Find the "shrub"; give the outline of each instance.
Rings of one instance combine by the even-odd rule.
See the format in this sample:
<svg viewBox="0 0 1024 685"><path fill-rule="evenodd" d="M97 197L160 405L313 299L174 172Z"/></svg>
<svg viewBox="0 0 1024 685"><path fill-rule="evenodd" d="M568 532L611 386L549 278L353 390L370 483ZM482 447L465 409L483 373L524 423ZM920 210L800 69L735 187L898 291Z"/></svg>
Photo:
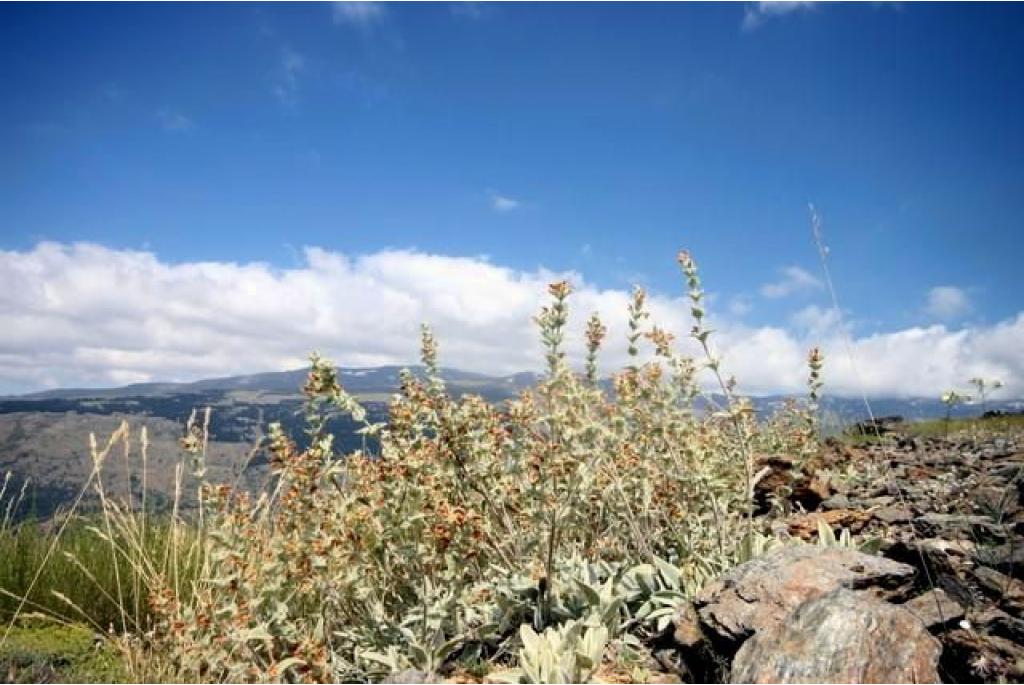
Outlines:
<svg viewBox="0 0 1024 685"><path fill-rule="evenodd" d="M369 423L359 403L343 389L333 363L314 354L305 388L308 447L302 450L278 425L271 425L266 443L275 477L266 491L252 494L204 481L194 528L173 519L169 536L174 556L189 560L189 574L148 553L136 515L104 499L108 537L148 590L148 611L154 619L123 642L134 666L152 669L135 677L243 681L291 680L322 681L377 679L408 668L434 672L460 665L490 664L526 679L585 678L596 666L606 642L627 650L665 630L674 604L748 553L754 536L751 500L755 454L762 451L808 452L816 437L813 412L797 405L771 423L757 423L750 403L734 395L735 382L723 376L705 324L704 296L694 261L684 252L679 259L689 290L694 338L705 356L701 363L675 352L671 334L646 324L645 294L637 288L629 307L631 365L614 375L609 390L598 382L597 358L607 330L596 315L588 321L585 373L572 372L562 350L572 288L564 281L549 286L551 301L537 317L548 372L539 385L504 405L490 405L478 396L450 397L439 374L437 343L428 328L421 335L425 379L404 372L386 423ZM373 448L339 456L326 421L338 412L352 416ZM194 474L203 474L206 436L194 416L184 442ZM706 396L696 380L705 369L714 377L720 393ZM646 340L653 345L654 360L641 364L639 347ZM820 355L812 357L812 392L817 393ZM697 411L698 397L712 409Z"/></svg>

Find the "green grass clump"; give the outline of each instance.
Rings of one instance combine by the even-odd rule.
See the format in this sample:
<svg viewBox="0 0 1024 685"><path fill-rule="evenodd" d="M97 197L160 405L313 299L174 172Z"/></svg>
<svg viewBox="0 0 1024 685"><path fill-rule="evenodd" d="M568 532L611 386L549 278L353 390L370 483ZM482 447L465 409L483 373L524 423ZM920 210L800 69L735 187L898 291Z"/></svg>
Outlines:
<svg viewBox="0 0 1024 685"><path fill-rule="evenodd" d="M85 626L57 624L38 621L24 621L13 627L0 652L0 677L4 682L21 683L46 682L72 682L89 683L122 682L129 678L120 654Z"/></svg>
<svg viewBox="0 0 1024 685"><path fill-rule="evenodd" d="M103 632L121 627L123 612L127 609L133 624L145 625L148 619L148 588L136 572L131 559L124 554L126 540L118 540L115 533L114 545L103 539L103 520L92 517L71 520L60 536L56 534L61 519L44 522L25 520L0 529L0 619L8 622L20 607L70 621L88 621L94 629ZM148 526L144 537L138 538L145 547L135 553L153 559L160 559L167 555L169 543L169 525L156 520Z"/></svg>
<svg viewBox="0 0 1024 685"><path fill-rule="evenodd" d="M939 419L906 423L905 429L908 434L923 437L947 437L954 438L964 436L974 438L1000 434L1017 433L1024 431L1024 414L1010 414L986 418L976 417L965 418Z"/></svg>
<svg viewBox="0 0 1024 685"><path fill-rule="evenodd" d="M855 433L846 433L842 434L841 439L844 443L855 446L862 447L873 445L877 445L886 444L887 440L885 436L869 433L853 432Z"/></svg>

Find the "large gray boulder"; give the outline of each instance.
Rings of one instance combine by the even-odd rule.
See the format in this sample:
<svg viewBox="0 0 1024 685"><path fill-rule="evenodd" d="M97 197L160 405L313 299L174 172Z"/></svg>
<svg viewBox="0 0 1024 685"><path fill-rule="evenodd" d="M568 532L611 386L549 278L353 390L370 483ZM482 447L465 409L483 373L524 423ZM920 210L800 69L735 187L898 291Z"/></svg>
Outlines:
<svg viewBox="0 0 1024 685"><path fill-rule="evenodd" d="M741 683L939 683L938 666L942 646L927 630L922 622L905 608L879 600L866 593L840 588L800 604L782 620L764 625L740 647L733 661L731 681Z"/></svg>
<svg viewBox="0 0 1024 685"><path fill-rule="evenodd" d="M697 596L694 602L701 629L717 646L733 650L748 637L782 623L797 606L843 587L886 599L906 596L916 570L909 565L843 548L823 548L811 544L778 549L738 566L704 588Z"/></svg>

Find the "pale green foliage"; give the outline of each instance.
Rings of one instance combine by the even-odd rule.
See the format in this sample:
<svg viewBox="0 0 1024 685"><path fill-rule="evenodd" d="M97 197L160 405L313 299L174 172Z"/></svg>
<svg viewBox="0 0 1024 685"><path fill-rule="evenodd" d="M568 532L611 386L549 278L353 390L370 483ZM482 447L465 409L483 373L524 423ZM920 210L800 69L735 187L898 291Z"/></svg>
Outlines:
<svg viewBox="0 0 1024 685"><path fill-rule="evenodd" d="M837 536L831 527L825 522L819 519L817 523L818 545L822 547L829 547L848 548L852 547L852 539L849 530L845 528L841 529L839 537Z"/></svg>
<svg viewBox="0 0 1024 685"><path fill-rule="evenodd" d="M805 542L799 538L786 536L782 537L772 536L755 533L752 537L745 541L738 560L743 561L748 561L775 549L788 546L811 544L826 548L833 547L853 550L868 554L877 554L881 546L882 538L874 537L854 538L848 529L842 527L838 533L822 520L818 520L816 541L812 543Z"/></svg>
<svg viewBox="0 0 1024 685"><path fill-rule="evenodd" d="M948 390L942 394L940 400L950 408L965 402L969 402L971 399L970 395L960 393L954 390Z"/></svg>
<svg viewBox="0 0 1024 685"><path fill-rule="evenodd" d="M945 426L945 433L948 437L948 431L953 409L957 405L971 401L971 396L960 393L954 390L947 390L940 397L941 401L946 405Z"/></svg>
<svg viewBox="0 0 1024 685"><path fill-rule="evenodd" d="M667 630L677 607L690 598L703 583L705 578L698 577L687 581L679 569L658 557L653 557L654 564L642 564L632 568L623 577L622 586L629 604L640 602L639 606L633 615L633 620L644 628L651 634L660 634Z"/></svg>
<svg viewBox="0 0 1024 685"><path fill-rule="evenodd" d="M519 652L519 662L523 682L538 683L578 683L587 682L600 663L608 638L608 628L600 622L572 620L557 626L550 626L540 636L527 625L522 625L519 632L523 647Z"/></svg>
<svg viewBox="0 0 1024 685"><path fill-rule="evenodd" d="M987 401L990 394L1002 388L1004 384L999 379L992 379L988 381L980 377L973 377L968 382L976 388L982 404L983 412L987 410Z"/></svg>
<svg viewBox="0 0 1024 685"><path fill-rule="evenodd" d="M848 529L842 528L838 536L830 526L820 519L818 525L817 545L824 547L835 547L854 550L870 554L878 553L883 539L875 536L859 540L855 540Z"/></svg>

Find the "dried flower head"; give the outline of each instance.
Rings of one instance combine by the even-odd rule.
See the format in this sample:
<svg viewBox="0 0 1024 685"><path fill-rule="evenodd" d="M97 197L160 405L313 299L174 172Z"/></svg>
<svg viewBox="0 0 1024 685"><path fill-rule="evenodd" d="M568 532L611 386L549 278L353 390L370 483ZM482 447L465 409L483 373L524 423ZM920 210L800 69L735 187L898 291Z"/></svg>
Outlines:
<svg viewBox="0 0 1024 685"><path fill-rule="evenodd" d="M656 326L645 335L654 344L657 355L667 358L672 357L671 347L674 337L672 334Z"/></svg>
<svg viewBox="0 0 1024 685"><path fill-rule="evenodd" d="M549 283L548 290L551 295L557 299L563 299L567 297L571 294L572 290L570 283L566 280L561 280L550 284Z"/></svg>

